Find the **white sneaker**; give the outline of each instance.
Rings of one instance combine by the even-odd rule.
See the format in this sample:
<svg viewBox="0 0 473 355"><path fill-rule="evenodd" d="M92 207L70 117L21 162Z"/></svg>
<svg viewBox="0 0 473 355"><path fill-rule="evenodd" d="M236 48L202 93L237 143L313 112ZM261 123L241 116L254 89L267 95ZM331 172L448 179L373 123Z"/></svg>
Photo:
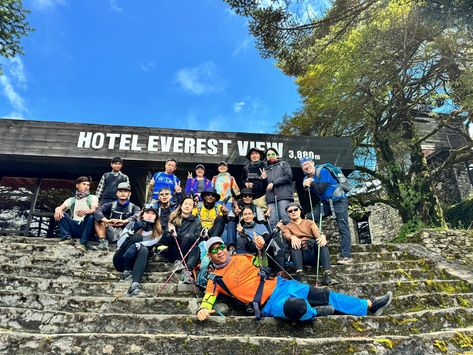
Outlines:
<svg viewBox="0 0 473 355"><path fill-rule="evenodd" d="M181 260L176 260L174 263L174 268L177 272L178 271L185 269L185 267Z"/></svg>
<svg viewBox="0 0 473 355"><path fill-rule="evenodd" d="M353 263L353 259L349 257L342 257L342 258L337 260L337 264L340 265L352 265Z"/></svg>

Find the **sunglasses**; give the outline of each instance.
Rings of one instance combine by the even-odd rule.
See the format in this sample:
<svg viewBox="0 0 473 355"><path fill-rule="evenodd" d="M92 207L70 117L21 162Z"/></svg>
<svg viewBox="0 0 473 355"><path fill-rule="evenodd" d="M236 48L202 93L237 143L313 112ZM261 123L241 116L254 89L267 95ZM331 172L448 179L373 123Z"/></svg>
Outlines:
<svg viewBox="0 0 473 355"><path fill-rule="evenodd" d="M298 208L294 208L292 209L288 209L287 212L290 213L296 212L300 209Z"/></svg>
<svg viewBox="0 0 473 355"><path fill-rule="evenodd" d="M212 254L216 254L220 251L221 251L225 250L226 246L225 244L222 244L216 248L211 249L208 251Z"/></svg>
<svg viewBox="0 0 473 355"><path fill-rule="evenodd" d="M244 195L241 197L246 198L250 198L254 196L252 195Z"/></svg>

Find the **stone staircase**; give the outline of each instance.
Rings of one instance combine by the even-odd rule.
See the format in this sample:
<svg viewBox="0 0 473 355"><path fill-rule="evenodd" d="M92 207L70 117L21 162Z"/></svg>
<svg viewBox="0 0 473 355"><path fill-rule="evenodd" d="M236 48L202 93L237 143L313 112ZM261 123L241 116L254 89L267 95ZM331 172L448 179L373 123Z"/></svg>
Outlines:
<svg viewBox="0 0 473 355"><path fill-rule="evenodd" d="M123 354L127 353L192 354L239 354L268 353L280 354L353 353L406 354L465 353L473 350L473 281L456 269L452 269L422 254L418 245L357 245L353 247L354 266L334 266L334 275L340 283L334 290L361 296L380 295L391 289L394 294L393 304L382 317L333 316L318 318L311 322L300 323L268 318L259 322L236 307L229 308L224 303L217 306L224 316L214 316L206 322L198 322L194 314L200 303L188 285L177 285L176 280L167 286L160 296L155 295L170 272L170 264L152 261L143 283L143 294L135 298L125 295L130 283L121 282L112 264L112 252L91 251L84 254L72 247L59 245L57 239L14 237L0 237L0 353ZM332 255L337 255L338 247L331 246Z"/></svg>

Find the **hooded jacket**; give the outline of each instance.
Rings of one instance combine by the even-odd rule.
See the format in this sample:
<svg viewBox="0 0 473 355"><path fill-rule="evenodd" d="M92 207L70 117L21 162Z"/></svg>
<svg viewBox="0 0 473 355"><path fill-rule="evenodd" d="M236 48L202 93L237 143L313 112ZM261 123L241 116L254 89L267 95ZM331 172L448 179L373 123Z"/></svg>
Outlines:
<svg viewBox="0 0 473 355"><path fill-rule="evenodd" d="M267 184L273 183L273 187L271 191L266 190L266 201L268 204L275 203L275 194L278 201L283 200L287 200L294 201L294 194L293 177L291 168L289 164L285 161L280 160L273 164L268 164L266 168L267 176Z"/></svg>

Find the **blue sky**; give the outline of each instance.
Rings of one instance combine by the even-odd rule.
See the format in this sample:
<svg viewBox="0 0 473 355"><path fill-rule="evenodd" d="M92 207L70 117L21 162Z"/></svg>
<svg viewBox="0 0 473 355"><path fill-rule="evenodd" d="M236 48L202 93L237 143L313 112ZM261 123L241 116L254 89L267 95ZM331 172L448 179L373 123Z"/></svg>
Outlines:
<svg viewBox="0 0 473 355"><path fill-rule="evenodd" d="M286 76L274 65L274 61L261 58L248 31L246 19L234 14L222 0L79 0L24 0L25 7L32 10L28 20L36 30L23 40L25 55L9 60L1 59L5 76L0 77L0 117L14 117L41 120L207 130L237 131L261 133L274 131L285 113L290 114L300 106L300 99L293 78Z"/></svg>

